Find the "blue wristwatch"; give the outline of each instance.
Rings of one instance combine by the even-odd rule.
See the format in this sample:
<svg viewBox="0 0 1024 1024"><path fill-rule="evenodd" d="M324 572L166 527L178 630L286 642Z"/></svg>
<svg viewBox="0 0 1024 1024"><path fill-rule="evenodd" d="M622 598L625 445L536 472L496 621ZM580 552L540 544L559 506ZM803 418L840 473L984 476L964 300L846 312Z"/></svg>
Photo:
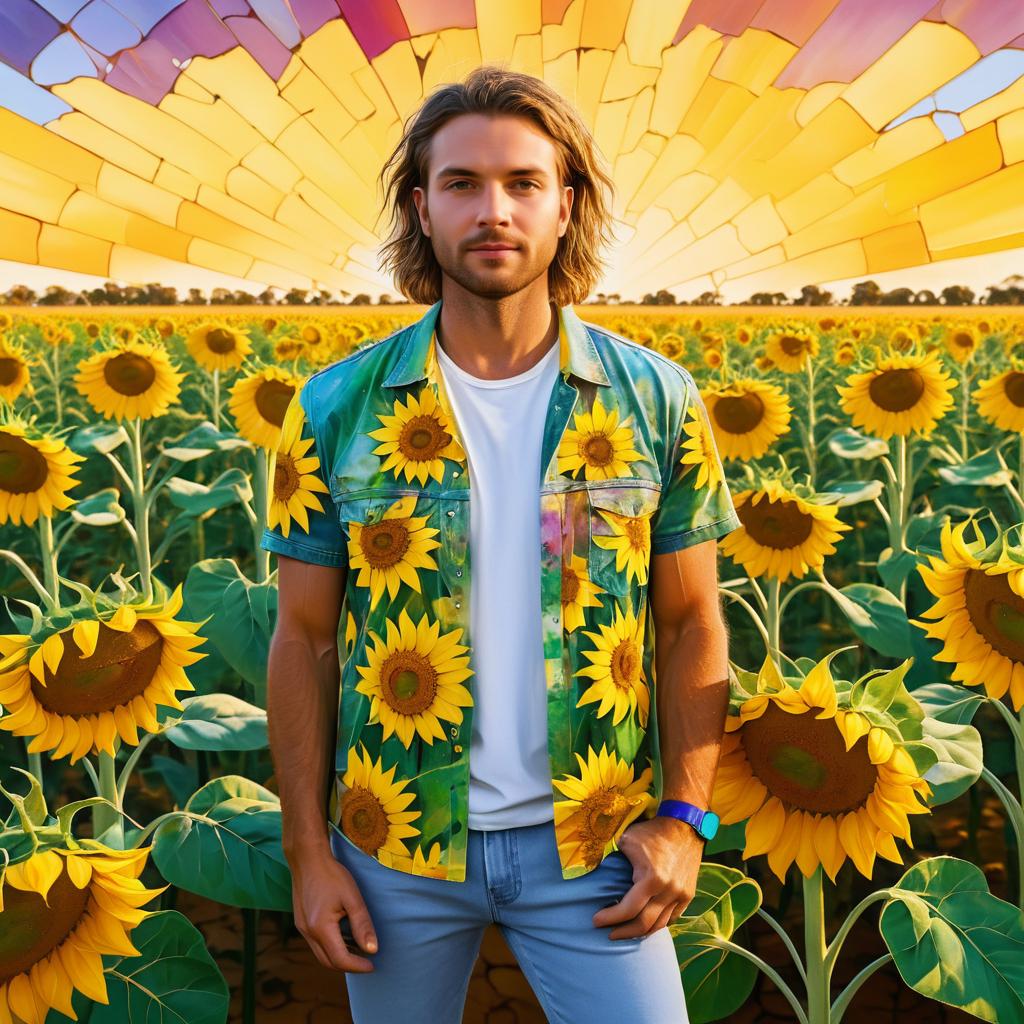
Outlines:
<svg viewBox="0 0 1024 1024"><path fill-rule="evenodd" d="M686 801L663 799L660 804L656 816L668 816L677 818L686 822L692 826L703 839L710 840L716 835L719 825L719 816L710 810L706 810Z"/></svg>

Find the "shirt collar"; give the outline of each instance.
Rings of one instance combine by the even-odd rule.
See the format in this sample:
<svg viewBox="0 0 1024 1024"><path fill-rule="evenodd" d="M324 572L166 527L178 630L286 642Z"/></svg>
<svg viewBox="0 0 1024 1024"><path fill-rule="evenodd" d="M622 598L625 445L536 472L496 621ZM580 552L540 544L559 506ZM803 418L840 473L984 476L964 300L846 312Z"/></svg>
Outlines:
<svg viewBox="0 0 1024 1024"><path fill-rule="evenodd" d="M560 328L559 339L561 372L566 377L570 374L598 384L610 385L610 381L587 325L579 318L571 305L559 307ZM409 329L402 351L394 368L383 382L385 387L400 387L427 378L435 362L435 330L441 307L440 299Z"/></svg>

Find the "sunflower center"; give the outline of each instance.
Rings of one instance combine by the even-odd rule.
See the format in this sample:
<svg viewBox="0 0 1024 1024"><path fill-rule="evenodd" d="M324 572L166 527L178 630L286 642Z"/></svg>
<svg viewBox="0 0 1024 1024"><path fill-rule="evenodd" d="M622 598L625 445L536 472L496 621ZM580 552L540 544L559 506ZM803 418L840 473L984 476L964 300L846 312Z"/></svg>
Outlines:
<svg viewBox="0 0 1024 1024"><path fill-rule="evenodd" d="M274 477L274 495L277 500L287 503L299 486L300 477L292 457L284 452L277 452Z"/></svg>
<svg viewBox="0 0 1024 1024"><path fill-rule="evenodd" d="M398 713L408 715L420 714L432 706L438 689L438 675L430 661L415 650L393 652L387 658L381 671L385 701Z"/></svg>
<svg viewBox="0 0 1024 1024"><path fill-rule="evenodd" d="M611 662L611 673L614 683L622 689L631 689L636 687L640 679L641 660L639 651L634 640L626 639L619 642L612 653Z"/></svg>
<svg viewBox="0 0 1024 1024"><path fill-rule="evenodd" d="M141 354L132 352L123 352L107 360L102 368L106 384L119 394L133 396L143 394L151 387L156 377L156 371L152 363Z"/></svg>
<svg viewBox="0 0 1024 1024"><path fill-rule="evenodd" d="M631 549L638 552L643 553L647 551L649 531L649 520L645 517L636 517L625 520L625 532Z"/></svg>
<svg viewBox="0 0 1024 1024"><path fill-rule="evenodd" d="M714 416L717 424L726 431L733 434L746 434L754 430L761 422L764 416L764 402L758 394L752 392L735 396L722 396L714 403Z"/></svg>
<svg viewBox="0 0 1024 1024"><path fill-rule="evenodd" d="M435 459L449 444L452 438L442 427L436 418L428 415L420 415L412 418L404 425L399 438L399 447L406 458L417 461L425 461Z"/></svg>
<svg viewBox="0 0 1024 1024"><path fill-rule="evenodd" d="M759 545L781 550L793 549L805 542L812 535L813 517L801 511L795 502L783 499L778 501L763 500L756 505L747 502L737 511L744 526L751 538Z"/></svg>
<svg viewBox="0 0 1024 1024"><path fill-rule="evenodd" d="M868 757L866 736L861 736L847 753L842 734L833 719L817 719L812 713L792 714L769 702L762 715L747 722L742 728L744 750L754 775L763 783L771 794L794 808L813 813L838 814L861 807L874 788L878 772Z"/></svg>
<svg viewBox="0 0 1024 1024"><path fill-rule="evenodd" d="M563 605L572 603L577 599L580 589L580 579L574 570L570 568L565 568L562 574L561 602Z"/></svg>
<svg viewBox="0 0 1024 1024"><path fill-rule="evenodd" d="M983 570L967 569L964 585L965 604L973 626L997 652L1018 663L1024 663L1024 600L1010 589L1006 574L988 575Z"/></svg>
<svg viewBox="0 0 1024 1024"><path fill-rule="evenodd" d="M294 394L294 386L279 380L266 380L260 384L256 391L254 402L259 413L264 420L278 427L282 425L286 410Z"/></svg>
<svg viewBox="0 0 1024 1024"><path fill-rule="evenodd" d="M585 798L581 808L584 824L581 830L584 834L583 844L590 852L590 859L595 859L599 852L616 833L630 808L630 803L620 792L602 789Z"/></svg>
<svg viewBox="0 0 1024 1024"><path fill-rule="evenodd" d="M12 494L31 493L38 491L45 485L48 475L48 465L45 456L23 438L0 431L0 489Z"/></svg>
<svg viewBox="0 0 1024 1024"><path fill-rule="evenodd" d="M1024 372L1016 371L1010 371L1004 381L1004 392L1007 399L1015 406L1020 407L1024 407Z"/></svg>
<svg viewBox="0 0 1024 1024"><path fill-rule="evenodd" d="M409 547L410 539L409 531L402 521L391 519L363 526L360 532L360 540L363 553L370 566L377 569L386 569L401 561Z"/></svg>
<svg viewBox="0 0 1024 1024"><path fill-rule="evenodd" d="M967 349L974 347L974 339L968 332L956 332L953 337L953 344L957 347Z"/></svg>
<svg viewBox="0 0 1024 1024"><path fill-rule="evenodd" d="M597 434L586 438L582 445L582 453L589 466L606 466L613 460L614 450L610 440L606 434Z"/></svg>
<svg viewBox="0 0 1024 1024"><path fill-rule="evenodd" d="M161 634L149 620L139 619L131 632L123 632L100 622L95 652L87 658L81 658L74 642L66 644L55 674L44 668L47 679L45 687L33 676L31 686L35 698L44 709L57 714L84 715L111 711L115 706L125 704L145 690L152 680L161 660L164 642Z"/></svg>
<svg viewBox="0 0 1024 1024"><path fill-rule="evenodd" d="M65 866L50 888L47 898L49 907L38 892L29 892L5 884L3 888L3 926L0 930L0 986L19 975L25 973L63 942L79 923L85 912L90 896L90 886L80 890L73 884Z"/></svg>
<svg viewBox="0 0 1024 1024"><path fill-rule="evenodd" d="M885 370L873 377L868 388L871 399L878 407L889 412L902 412L914 407L924 394L925 386L923 378L916 368L909 367Z"/></svg>
<svg viewBox="0 0 1024 1024"><path fill-rule="evenodd" d="M341 827L344 834L366 853L373 855L387 841L389 825L386 815L378 799L367 788L360 786L352 786L343 794L341 802Z"/></svg>
<svg viewBox="0 0 1024 1024"><path fill-rule="evenodd" d="M797 356L803 353L806 349L806 344L805 340L799 337L790 335L783 335L780 339L779 343L782 350L787 356Z"/></svg>
<svg viewBox="0 0 1024 1024"><path fill-rule="evenodd" d="M10 357L0 358L0 386L10 385L16 381L21 365L21 361Z"/></svg>
<svg viewBox="0 0 1024 1024"><path fill-rule="evenodd" d="M206 343L209 350L217 354L225 354L234 351L236 347L236 339L233 333L223 328L213 328L206 333Z"/></svg>

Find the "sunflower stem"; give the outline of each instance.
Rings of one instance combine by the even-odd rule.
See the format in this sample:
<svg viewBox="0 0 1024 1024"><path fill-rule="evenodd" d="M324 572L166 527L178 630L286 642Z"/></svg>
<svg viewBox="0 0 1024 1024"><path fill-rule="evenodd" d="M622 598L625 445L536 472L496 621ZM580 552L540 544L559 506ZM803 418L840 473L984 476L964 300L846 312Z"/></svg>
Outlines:
<svg viewBox="0 0 1024 1024"><path fill-rule="evenodd" d="M968 461L969 455L968 435L969 423L969 376L967 370L967 361L960 363L961 391L961 457L964 462Z"/></svg>
<svg viewBox="0 0 1024 1024"><path fill-rule="evenodd" d="M129 778L141 754L146 747L160 733L146 733L140 740L122 768L118 778L117 787L119 805L123 802Z"/></svg>
<svg viewBox="0 0 1024 1024"><path fill-rule="evenodd" d="M52 613L60 609L60 585L58 577L56 556L55 552L52 519L48 516L40 514L38 524L41 554L45 588L50 597L48 604L48 611Z"/></svg>
<svg viewBox="0 0 1024 1024"><path fill-rule="evenodd" d="M767 625L769 636L769 651L772 657L776 662L780 661L781 650L780 639L780 590L781 586L780 579L776 576L768 579L768 598Z"/></svg>
<svg viewBox="0 0 1024 1024"><path fill-rule="evenodd" d="M807 368L807 447L809 466L809 475L811 488L816 490L817 464L817 455L815 439L815 428L816 424L815 409L814 359L808 358L805 364Z"/></svg>
<svg viewBox="0 0 1024 1024"><path fill-rule="evenodd" d="M761 636L767 651L770 644L768 633L760 617L757 612L742 596L731 591L725 588L722 592L725 596L741 605L748 613L750 617Z"/></svg>
<svg viewBox="0 0 1024 1024"><path fill-rule="evenodd" d="M1024 811L1016 797L988 767L983 765L981 775L994 790L1002 803L1012 826L1017 846L1018 876L1018 907L1024 910Z"/></svg>
<svg viewBox="0 0 1024 1024"><path fill-rule="evenodd" d="M865 910L873 903L890 898L890 890L887 888L874 891L866 896L853 908L837 931L832 940L827 947L824 960L825 964L826 977L830 979L840 952L843 943L851 930Z"/></svg>
<svg viewBox="0 0 1024 1024"><path fill-rule="evenodd" d="M99 803L93 807L93 838L97 839L107 833L106 844L117 849L124 849L124 836L121 815L121 801L119 797L116 773L116 757L105 750L100 750L98 754L99 772L98 783L98 794L111 802L114 806ZM108 833L114 826L119 826L113 831Z"/></svg>
<svg viewBox="0 0 1024 1024"><path fill-rule="evenodd" d="M802 876L803 890L806 970L807 976L808 1024L829 1024L830 1001L829 996L829 975L826 967L825 952L824 904L822 878L822 870L820 863L810 877Z"/></svg>
<svg viewBox="0 0 1024 1024"><path fill-rule="evenodd" d="M60 342L58 341L54 346L53 376L55 403L55 423L58 431L62 425L63 409L60 382Z"/></svg>
<svg viewBox="0 0 1024 1024"><path fill-rule="evenodd" d="M137 558L145 599L148 603L153 600L152 569L152 559L150 547L149 514L149 504L146 493L145 484L141 417L135 417L133 424L133 430L131 435L132 455L132 480L131 489L135 522Z"/></svg>
<svg viewBox="0 0 1024 1024"><path fill-rule="evenodd" d="M808 1017L794 993L778 973L768 964L754 953L742 946L720 936L710 935L702 939L702 944L730 951L754 963L776 986L785 999L790 1003L799 1024L810 1024Z"/></svg>
<svg viewBox="0 0 1024 1024"><path fill-rule="evenodd" d="M4 557L15 565L33 588L47 607L51 605L51 596L47 589L21 557L13 551L6 549L0 549L0 557Z"/></svg>
<svg viewBox="0 0 1024 1024"><path fill-rule="evenodd" d="M806 987L807 977L805 969L795 945L783 926L771 915L766 912L762 907L758 907L757 914L775 931L789 952L800 976Z"/></svg>
<svg viewBox="0 0 1024 1024"><path fill-rule="evenodd" d="M220 373L219 369L212 370L213 390L213 419L214 427L219 430L220 410Z"/></svg>
<svg viewBox="0 0 1024 1024"><path fill-rule="evenodd" d="M265 582L269 574L270 552L262 549L260 544L268 519L268 493L270 452L259 446L255 452L256 470L254 477L254 490L255 520L253 524L255 558L256 562L256 582L260 583Z"/></svg>
<svg viewBox="0 0 1024 1024"><path fill-rule="evenodd" d="M843 990L832 1005L830 1020L831 1024L839 1024L849 1005L858 990L870 976L893 959L892 954L887 952L870 963L853 978Z"/></svg>

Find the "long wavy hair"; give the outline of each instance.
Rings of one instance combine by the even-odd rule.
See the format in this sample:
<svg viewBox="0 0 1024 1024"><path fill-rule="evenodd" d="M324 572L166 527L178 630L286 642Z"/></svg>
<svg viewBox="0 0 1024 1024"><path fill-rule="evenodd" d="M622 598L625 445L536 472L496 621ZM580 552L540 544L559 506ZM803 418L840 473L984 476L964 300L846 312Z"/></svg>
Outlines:
<svg viewBox="0 0 1024 1024"><path fill-rule="evenodd" d="M403 136L382 169L382 179L390 174L385 191L384 213L390 210L392 227L382 247L382 269L391 271L397 289L412 302L431 305L441 299L442 273L429 238L422 231L412 192L416 187L426 188L429 175L429 149L432 137L448 121L461 114L514 115L530 118L555 143L561 184L574 189L569 223L547 273L551 299L559 306L583 302L602 277L605 265L598 251L615 237L609 200L615 186L601 160L592 135L573 106L541 79L494 65L476 67L462 82L444 85L434 90L406 123Z"/></svg>

